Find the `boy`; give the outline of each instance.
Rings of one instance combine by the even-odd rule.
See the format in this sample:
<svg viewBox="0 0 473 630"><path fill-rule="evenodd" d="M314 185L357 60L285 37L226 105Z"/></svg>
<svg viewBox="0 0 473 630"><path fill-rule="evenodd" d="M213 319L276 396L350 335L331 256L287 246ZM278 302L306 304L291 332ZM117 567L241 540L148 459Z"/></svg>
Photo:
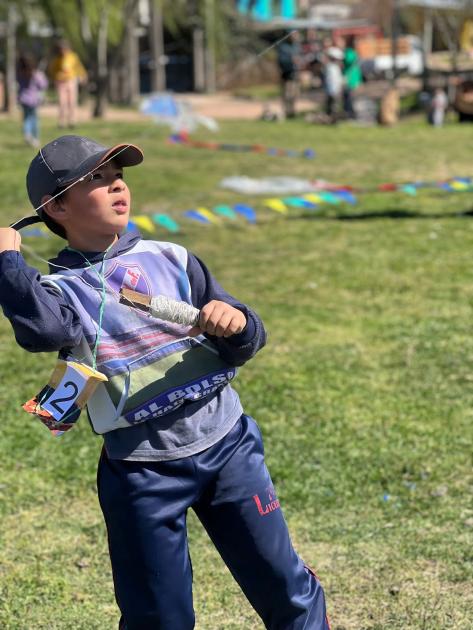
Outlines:
<svg viewBox="0 0 473 630"><path fill-rule="evenodd" d="M26 179L29 198L41 217L51 230L67 239L69 245L51 262L51 275L42 277L21 258L19 233L9 227L0 229L0 302L13 327L18 343L29 351L54 351L93 364L110 379L99 386L86 405L92 427L105 438L98 471L99 499L107 527L116 598L122 615L119 628L130 630L164 629L185 630L193 628L192 575L186 539L186 512L192 506L239 585L267 627L280 630L327 630L324 595L318 580L295 553L265 464L260 432L255 422L243 413L238 396L229 384L237 367L249 360L266 341L260 317L221 288L202 262L179 245L142 240L137 233L126 233L132 196L123 178L122 167L141 163L142 151L133 145L119 145L109 149L81 136L63 136L43 147L31 163ZM118 301L118 291L124 286L148 295L162 294L195 305L200 311L199 325L190 330L153 319Z"/></svg>

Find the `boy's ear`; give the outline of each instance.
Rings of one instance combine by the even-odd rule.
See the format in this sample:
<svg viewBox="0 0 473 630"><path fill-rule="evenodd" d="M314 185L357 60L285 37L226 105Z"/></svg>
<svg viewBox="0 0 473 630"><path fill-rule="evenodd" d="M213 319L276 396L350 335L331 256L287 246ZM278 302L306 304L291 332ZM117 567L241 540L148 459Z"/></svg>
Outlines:
<svg viewBox="0 0 473 630"><path fill-rule="evenodd" d="M65 214L65 210L60 201L60 197L54 198L50 195L44 195L41 200L41 204L45 204L43 207L43 211L52 219L60 223Z"/></svg>

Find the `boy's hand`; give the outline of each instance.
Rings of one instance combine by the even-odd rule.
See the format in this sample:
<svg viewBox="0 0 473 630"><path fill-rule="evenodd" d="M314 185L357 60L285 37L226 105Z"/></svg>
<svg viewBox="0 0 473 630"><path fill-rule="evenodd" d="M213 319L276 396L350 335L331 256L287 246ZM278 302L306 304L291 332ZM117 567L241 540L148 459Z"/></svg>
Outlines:
<svg viewBox="0 0 473 630"><path fill-rule="evenodd" d="M21 239L20 233L16 230L7 226L6 228L0 228L0 252L11 251L20 251Z"/></svg>
<svg viewBox="0 0 473 630"><path fill-rule="evenodd" d="M245 315L239 310L224 302L216 300L212 300L201 309L200 314L199 325L192 328L189 332L189 336L195 336L203 332L219 337L229 337L243 331L247 323Z"/></svg>

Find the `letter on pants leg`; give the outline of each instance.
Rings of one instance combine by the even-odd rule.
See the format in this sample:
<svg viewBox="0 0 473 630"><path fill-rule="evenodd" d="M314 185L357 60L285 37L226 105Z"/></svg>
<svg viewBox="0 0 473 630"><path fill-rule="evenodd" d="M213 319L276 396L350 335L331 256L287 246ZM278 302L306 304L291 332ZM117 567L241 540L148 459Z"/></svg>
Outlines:
<svg viewBox="0 0 473 630"><path fill-rule="evenodd" d="M222 468L215 482L194 508L219 552L250 602L261 617L267 628L274 630L328 630L323 589L313 573L308 570L293 548L286 525L265 464L262 443L258 428L251 418L243 416L242 423L244 427L238 448Z"/></svg>

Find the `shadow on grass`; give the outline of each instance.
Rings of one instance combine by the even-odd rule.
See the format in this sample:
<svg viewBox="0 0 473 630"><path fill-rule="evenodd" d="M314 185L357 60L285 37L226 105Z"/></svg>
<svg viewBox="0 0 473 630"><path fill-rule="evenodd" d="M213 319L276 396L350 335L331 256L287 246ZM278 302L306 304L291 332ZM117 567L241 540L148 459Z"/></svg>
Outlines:
<svg viewBox="0 0 473 630"><path fill-rule="evenodd" d="M382 219L386 218L395 219L431 219L456 218L473 217L473 209L458 213L449 212L443 213L426 213L410 210L388 209L381 211L347 214L329 215L305 214L298 217L291 217L294 219L307 219L337 221L358 221Z"/></svg>

